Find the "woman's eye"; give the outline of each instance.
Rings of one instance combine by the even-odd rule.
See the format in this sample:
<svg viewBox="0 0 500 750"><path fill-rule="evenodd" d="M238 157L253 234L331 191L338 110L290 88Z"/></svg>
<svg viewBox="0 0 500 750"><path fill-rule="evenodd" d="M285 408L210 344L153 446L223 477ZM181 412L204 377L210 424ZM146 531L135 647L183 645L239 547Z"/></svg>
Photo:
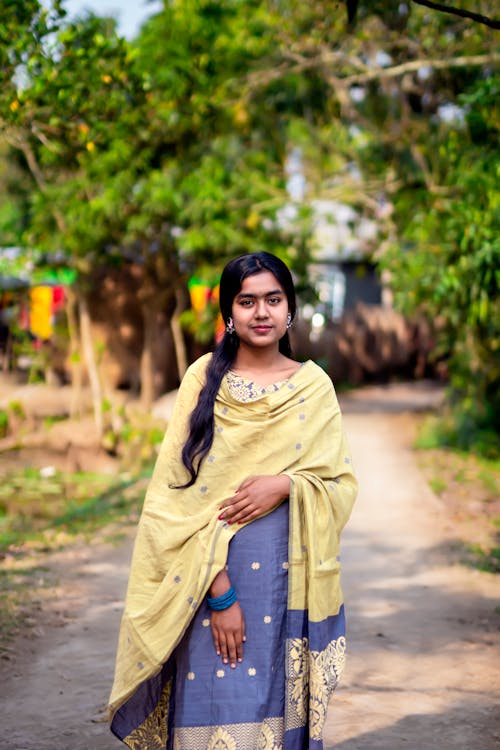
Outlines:
<svg viewBox="0 0 500 750"><path fill-rule="evenodd" d="M272 297L274 298L269 298L269 303L272 304L278 304L281 300L281 298L277 297Z"/></svg>
<svg viewBox="0 0 500 750"><path fill-rule="evenodd" d="M253 301L248 299L246 300L241 300L240 303L242 306L247 307L251 306L253 303Z"/></svg>

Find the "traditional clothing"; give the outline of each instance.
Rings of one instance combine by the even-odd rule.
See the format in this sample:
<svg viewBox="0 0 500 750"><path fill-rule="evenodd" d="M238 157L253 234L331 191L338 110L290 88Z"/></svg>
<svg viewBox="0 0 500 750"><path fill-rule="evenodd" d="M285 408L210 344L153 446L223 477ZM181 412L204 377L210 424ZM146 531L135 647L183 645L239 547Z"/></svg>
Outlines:
<svg viewBox="0 0 500 750"><path fill-rule="evenodd" d="M310 360L279 387L262 389L258 398L241 401L227 376L223 379L214 407L215 433L211 451L202 464L196 483L187 489L174 489L188 480L180 455L188 433L188 420L203 385L210 354L192 364L182 382L174 410L147 493L135 547L119 641L115 680L110 701L111 729L132 750L282 750L320 749L328 701L343 668L345 645L343 602L340 585L339 535L350 514L356 493L356 484L342 428L340 411L330 378ZM243 661L233 671L215 655L205 597L214 577L227 565L246 620L247 632ZM219 520L220 506L248 476L286 474L291 478L290 499L264 517L244 526ZM264 641L270 648L259 654Z"/></svg>

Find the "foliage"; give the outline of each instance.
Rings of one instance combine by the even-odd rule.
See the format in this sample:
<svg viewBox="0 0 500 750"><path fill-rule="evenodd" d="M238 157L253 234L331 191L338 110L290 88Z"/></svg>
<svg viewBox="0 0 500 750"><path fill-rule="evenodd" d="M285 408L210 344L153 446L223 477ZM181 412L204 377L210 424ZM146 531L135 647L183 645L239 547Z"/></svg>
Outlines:
<svg viewBox="0 0 500 750"><path fill-rule="evenodd" d="M218 319L220 314L218 304L211 300L209 300L203 310L198 313L191 307L184 311L180 317L181 324L185 330L189 332L197 342L204 344L211 344L214 338L214 331L216 330Z"/></svg>
<svg viewBox="0 0 500 750"><path fill-rule="evenodd" d="M8 432L9 424L9 418L8 411L4 409L0 409L0 439L6 436Z"/></svg>
<svg viewBox="0 0 500 750"><path fill-rule="evenodd" d="M500 76L479 81L458 99L465 111L465 121L444 128L435 155L435 169L439 176L440 191L419 191L417 204L414 196L402 193L399 200L400 212L406 219L402 233L403 248L397 243L383 261L391 271L398 301L407 312L422 311L436 323L438 342L436 356L448 355L455 428L448 431L448 438L464 448L474 443L481 444L487 453L499 448L492 429L500 407L499 383L500 379L500 303L498 294L500 277L500 205L498 190L500 167L498 147L499 124L498 95L500 91Z"/></svg>
<svg viewBox="0 0 500 750"><path fill-rule="evenodd" d="M21 102L18 95L30 76L36 76L39 67L38 62L48 55L47 41L58 31L65 15L61 2L56 0L46 5L36 0L30 0L20 3L15 0L5 0L2 4L2 16L0 22L0 131L2 136L0 140L0 223L1 231L0 246L19 245L29 221L28 214L32 185L26 173L26 163L19 148L24 141L17 126L20 114ZM36 112L36 123L42 113Z"/></svg>
<svg viewBox="0 0 500 750"><path fill-rule="evenodd" d="M165 424L162 420L140 414L131 413L118 431L111 429L105 434L105 441L119 459L120 465L135 475L147 470L154 462L158 454L159 448L165 433Z"/></svg>
<svg viewBox="0 0 500 750"><path fill-rule="evenodd" d="M355 26L348 26L345 8L323 0L309 4L294 0L187 0L169 3L146 23L132 44L119 37L111 20L90 15L66 24L60 2L48 7L32 0L18 13L10 1L0 29L3 43L0 81L0 194L9 197L0 213L0 232L7 239L65 253L85 289L95 268L131 261L142 269L137 296L146 326L155 311L175 311L175 290L204 264L217 271L229 256L262 248L288 259L304 284L308 261L315 248L313 228L319 202L346 203L377 224L378 233L361 246L391 272L398 303L409 312L422 311L437 322L438 356L447 356L454 397L460 405L459 432L466 444L475 429L490 429L497 405L495 389L498 378L498 309L494 302L498 257L497 198L498 101L497 54L492 30L473 21L408 3L358 2ZM287 157L300 150L304 182L301 198L293 199L287 192ZM207 322L189 313L187 324L204 337ZM476 12L493 18L493 0L480 0ZM15 168L2 167L15 152Z"/></svg>
<svg viewBox="0 0 500 750"><path fill-rule="evenodd" d="M33 195L31 220L26 240L43 247L63 248L70 259L84 274L96 262L119 260L124 250L141 261L156 275L155 256L162 255L167 263L169 276L178 277L178 251L197 261L198 257L220 258L275 243L272 232L262 230L262 221L283 199L279 140L249 127L250 116L241 105L231 106L229 98L236 95L234 74L272 45L269 32L256 47L247 40L248 27L232 3L223 3L219 8L205 1L167 7L149 22L135 49L117 35L109 21L92 16L62 27L53 46L34 50L27 64L27 81L4 110L4 134L21 149L29 164L38 189ZM266 25L256 18L253 23L256 36Z"/></svg>
<svg viewBox="0 0 500 750"><path fill-rule="evenodd" d="M0 244L4 247L16 247L21 243L22 233L26 227L29 198L30 182L21 166L10 149L5 142L0 141ZM0 273L5 273L3 268L4 258L0 257Z"/></svg>
<svg viewBox="0 0 500 750"><path fill-rule="evenodd" d="M418 448L436 448L440 447L456 450L469 450L473 453L485 459L498 460L500 453L500 449L497 432L490 426L478 425L477 419L469 419L469 424L465 424L464 408L460 401L453 409L448 406L437 416L426 424L416 444Z"/></svg>
<svg viewBox="0 0 500 750"><path fill-rule="evenodd" d="M154 312L174 312L176 289L202 261L222 265L227 258L248 250L267 249L285 253L275 216L286 199L283 174L284 134L274 131L258 112L248 113L236 87L241 72L274 44L264 13L250 14L250 24L233 1L218 5L205 1L168 5L150 21L135 46L118 37L111 21L91 15L53 30L46 26L44 41L25 52L26 77L21 88L15 86L16 67L11 67L5 75L10 98L0 102L0 131L7 143L21 153L32 179L28 224L23 236L24 244L57 251L62 249L68 263L79 272L79 293L88 293L94 268L131 261L140 268L141 278L138 299L145 320L145 351L154 337ZM258 3L248 2L249 10L258 7Z"/></svg>

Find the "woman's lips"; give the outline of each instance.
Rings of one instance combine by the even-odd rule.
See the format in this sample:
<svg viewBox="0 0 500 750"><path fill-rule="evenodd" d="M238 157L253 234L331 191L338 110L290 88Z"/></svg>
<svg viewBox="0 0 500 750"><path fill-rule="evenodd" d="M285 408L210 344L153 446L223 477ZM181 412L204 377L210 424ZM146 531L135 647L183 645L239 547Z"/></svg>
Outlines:
<svg viewBox="0 0 500 750"><path fill-rule="evenodd" d="M267 326L264 325L260 326L255 326L254 325L253 330L259 333L265 333L271 330L272 327L271 326Z"/></svg>

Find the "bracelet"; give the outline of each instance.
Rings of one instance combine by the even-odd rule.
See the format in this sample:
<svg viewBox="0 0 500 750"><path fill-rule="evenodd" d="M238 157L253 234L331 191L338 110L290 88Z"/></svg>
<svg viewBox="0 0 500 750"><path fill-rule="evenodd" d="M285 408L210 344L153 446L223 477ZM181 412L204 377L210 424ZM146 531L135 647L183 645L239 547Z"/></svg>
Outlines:
<svg viewBox="0 0 500 750"><path fill-rule="evenodd" d="M214 611L220 611L224 610L228 608L237 601L237 597L234 588L231 587L226 593L218 597L211 598L207 596L207 603L209 608Z"/></svg>

